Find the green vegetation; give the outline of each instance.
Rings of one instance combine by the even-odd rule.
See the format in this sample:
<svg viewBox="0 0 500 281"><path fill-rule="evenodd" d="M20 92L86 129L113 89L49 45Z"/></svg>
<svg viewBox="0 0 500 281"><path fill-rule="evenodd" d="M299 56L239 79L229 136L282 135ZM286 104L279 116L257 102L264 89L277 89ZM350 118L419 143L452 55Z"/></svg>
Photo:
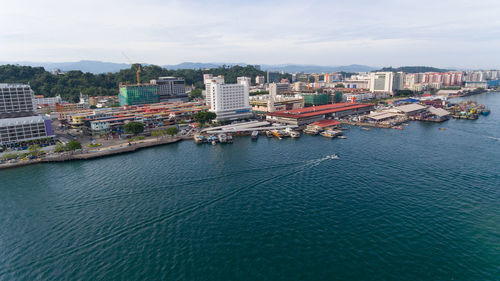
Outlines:
<svg viewBox="0 0 500 281"><path fill-rule="evenodd" d="M135 122L133 121L124 125L124 130L128 133L135 135L137 135L143 132L144 132L144 124L139 122Z"/></svg>
<svg viewBox="0 0 500 281"><path fill-rule="evenodd" d="M394 96L397 97L407 97L415 95L415 94L416 93L411 90L395 90L394 92Z"/></svg>
<svg viewBox="0 0 500 281"><path fill-rule="evenodd" d="M132 68L121 70L117 73L95 74L78 71L70 71L62 75L54 75L47 71L42 67L36 67L13 65L0 65L0 80L3 83L29 83L35 93L43 95L47 97L61 95L62 98L69 101L78 101L80 91L86 95L92 96L105 95L118 95L118 83L136 83L136 70ZM235 66L231 67L223 66L211 69L198 70L188 69L170 70L154 65L142 66L141 80L147 82L162 76L172 76L181 77L185 79L187 85L194 85L198 88L203 88L203 74L210 73L215 76L220 75L224 75L226 83L236 83L239 76L246 76L254 78L257 75L265 75L265 72L258 70L252 66Z"/></svg>
<svg viewBox="0 0 500 281"><path fill-rule="evenodd" d="M92 144L88 144L87 147L92 148L96 147L100 147L102 145L99 143L90 143Z"/></svg>
<svg viewBox="0 0 500 281"><path fill-rule="evenodd" d="M200 89L195 89L190 92L188 96L188 100L191 101L198 98L202 98L202 89L198 88Z"/></svg>
<svg viewBox="0 0 500 281"><path fill-rule="evenodd" d="M5 160L10 160L18 158L18 154L14 153L5 153L7 154L3 154L2 159Z"/></svg>
<svg viewBox="0 0 500 281"><path fill-rule="evenodd" d="M130 141L136 141L143 140L146 138L143 136L138 136L130 138Z"/></svg>
<svg viewBox="0 0 500 281"><path fill-rule="evenodd" d="M40 146L35 144L36 145L33 145L29 146L28 151L29 151L29 155L36 157L38 157L45 153L41 150Z"/></svg>
<svg viewBox="0 0 500 281"><path fill-rule="evenodd" d="M151 134L153 137L157 137L158 138L162 137L166 135L174 136L178 131L177 127L173 126L166 129L153 131Z"/></svg>
<svg viewBox="0 0 500 281"><path fill-rule="evenodd" d="M83 148L80 142L74 140L70 140L65 146L65 150L68 151L72 151Z"/></svg>
<svg viewBox="0 0 500 281"><path fill-rule="evenodd" d="M259 91L251 92L248 94L251 96L261 95L265 95L269 94L269 91L261 90L263 91Z"/></svg>
<svg viewBox="0 0 500 281"><path fill-rule="evenodd" d="M216 114L212 112L206 111L199 111L201 112L197 112L194 116L195 121L200 122L198 123L203 124L207 123L216 118Z"/></svg>
<svg viewBox="0 0 500 281"><path fill-rule="evenodd" d="M65 151L65 147L63 143L58 143L55 145L54 152L59 153L59 152L63 152Z"/></svg>
<svg viewBox="0 0 500 281"><path fill-rule="evenodd" d="M404 66L396 68L390 67L385 67L378 71L398 72L413 73L435 72L445 72L449 70L445 69L441 69L432 67L422 66Z"/></svg>

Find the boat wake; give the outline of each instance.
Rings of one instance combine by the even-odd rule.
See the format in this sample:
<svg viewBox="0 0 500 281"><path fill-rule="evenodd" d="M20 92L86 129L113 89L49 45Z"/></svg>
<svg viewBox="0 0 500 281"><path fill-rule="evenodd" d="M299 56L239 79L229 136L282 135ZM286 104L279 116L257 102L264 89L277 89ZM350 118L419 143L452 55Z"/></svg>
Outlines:
<svg viewBox="0 0 500 281"><path fill-rule="evenodd" d="M488 138L498 141L500 141L500 138L498 137L496 137L488 136Z"/></svg>

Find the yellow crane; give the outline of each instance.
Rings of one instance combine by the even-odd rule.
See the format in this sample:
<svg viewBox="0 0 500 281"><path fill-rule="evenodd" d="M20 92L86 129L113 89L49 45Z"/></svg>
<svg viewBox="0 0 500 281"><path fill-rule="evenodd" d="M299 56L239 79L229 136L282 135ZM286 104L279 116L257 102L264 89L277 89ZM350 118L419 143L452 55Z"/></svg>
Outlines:
<svg viewBox="0 0 500 281"><path fill-rule="evenodd" d="M122 54L136 71L136 77L138 86L140 83L140 74L142 70L141 64L133 64L127 55L122 51Z"/></svg>

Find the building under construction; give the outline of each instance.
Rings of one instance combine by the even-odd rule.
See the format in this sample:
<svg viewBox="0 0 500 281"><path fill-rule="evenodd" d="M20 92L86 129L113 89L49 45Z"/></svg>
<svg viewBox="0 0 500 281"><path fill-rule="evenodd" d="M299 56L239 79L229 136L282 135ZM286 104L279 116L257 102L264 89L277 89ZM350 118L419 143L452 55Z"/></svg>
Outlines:
<svg viewBox="0 0 500 281"><path fill-rule="evenodd" d="M133 105L149 104L160 103L160 96L159 92L158 85L148 84L134 84L130 85L124 84L119 85L119 102L120 106Z"/></svg>

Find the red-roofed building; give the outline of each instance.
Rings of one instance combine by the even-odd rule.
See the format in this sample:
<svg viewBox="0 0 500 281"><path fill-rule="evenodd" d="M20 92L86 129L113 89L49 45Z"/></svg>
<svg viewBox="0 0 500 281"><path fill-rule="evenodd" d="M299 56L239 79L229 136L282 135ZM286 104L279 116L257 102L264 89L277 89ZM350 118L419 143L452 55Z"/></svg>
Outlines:
<svg viewBox="0 0 500 281"><path fill-rule="evenodd" d="M374 105L370 104L342 103L334 103L336 104L331 104L309 107L305 107L305 108L268 113L266 119L270 122L275 122L300 126L305 125L331 117L342 117L350 115L355 115L367 113L374 109Z"/></svg>

